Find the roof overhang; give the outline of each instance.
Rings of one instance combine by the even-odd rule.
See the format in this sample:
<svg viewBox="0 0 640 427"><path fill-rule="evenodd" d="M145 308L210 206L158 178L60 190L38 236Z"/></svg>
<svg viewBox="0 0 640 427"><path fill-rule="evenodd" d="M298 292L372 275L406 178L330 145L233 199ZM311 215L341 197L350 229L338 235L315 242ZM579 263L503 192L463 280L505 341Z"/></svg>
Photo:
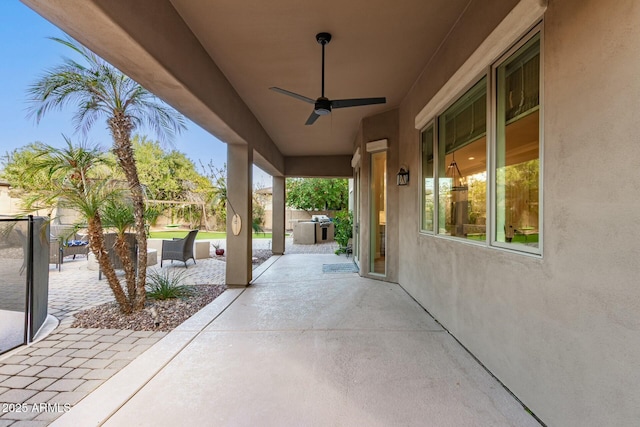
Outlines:
<svg viewBox="0 0 640 427"><path fill-rule="evenodd" d="M254 150L255 163L273 175L305 174L302 165L308 165L306 176L322 172L318 165L330 166L331 162L312 162L305 159L316 157L340 159L332 173L328 168L324 175L344 174L343 163L349 167L355 138L362 119L398 107L466 9L469 0L408 0L400 2L381 0L328 1L305 4L295 0L274 0L267 2L168 0L22 0L26 4L156 94L225 143L250 145ZM326 95L330 98L386 97L387 104L340 109L320 118L311 127L304 124L313 106L267 89L276 86L316 99L321 91L321 49L314 36L321 31L331 32L333 41L326 47Z"/></svg>

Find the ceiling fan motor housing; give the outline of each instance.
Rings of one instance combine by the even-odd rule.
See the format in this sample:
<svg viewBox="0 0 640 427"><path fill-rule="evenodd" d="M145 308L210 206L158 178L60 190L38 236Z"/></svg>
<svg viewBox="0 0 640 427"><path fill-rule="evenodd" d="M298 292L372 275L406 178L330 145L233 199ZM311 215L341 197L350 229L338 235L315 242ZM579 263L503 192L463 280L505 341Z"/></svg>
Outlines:
<svg viewBox="0 0 640 427"><path fill-rule="evenodd" d="M317 115L328 115L331 111L331 102L330 100L326 98L321 97L316 100L314 110Z"/></svg>
<svg viewBox="0 0 640 427"><path fill-rule="evenodd" d="M324 45L328 44L331 40L332 37L330 33L325 32L321 32L316 35L316 40L319 44Z"/></svg>

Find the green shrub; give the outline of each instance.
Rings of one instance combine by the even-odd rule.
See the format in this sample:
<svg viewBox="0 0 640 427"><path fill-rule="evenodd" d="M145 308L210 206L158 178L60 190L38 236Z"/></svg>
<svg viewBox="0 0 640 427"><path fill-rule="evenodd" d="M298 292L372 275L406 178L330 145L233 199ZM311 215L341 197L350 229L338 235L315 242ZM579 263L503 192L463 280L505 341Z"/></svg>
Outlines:
<svg viewBox="0 0 640 427"><path fill-rule="evenodd" d="M353 226L353 213L347 210L342 210L337 213L334 221L335 225L335 233L334 238L336 242L340 245L340 248L344 248L347 246L349 238L352 238ZM343 253L344 251L339 249L337 252Z"/></svg>
<svg viewBox="0 0 640 427"><path fill-rule="evenodd" d="M161 300L187 297L191 295L190 289L186 286L181 284L185 277L185 271L177 271L172 272L166 271L162 271L158 272L149 272L147 276L147 297L154 299Z"/></svg>

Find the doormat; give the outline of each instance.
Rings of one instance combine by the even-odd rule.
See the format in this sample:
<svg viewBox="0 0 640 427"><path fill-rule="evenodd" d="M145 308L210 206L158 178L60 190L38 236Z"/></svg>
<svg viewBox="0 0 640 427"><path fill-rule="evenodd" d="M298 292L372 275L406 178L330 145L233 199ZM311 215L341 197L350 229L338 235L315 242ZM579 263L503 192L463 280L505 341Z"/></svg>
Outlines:
<svg viewBox="0 0 640 427"><path fill-rule="evenodd" d="M323 273L356 273L359 271L358 266L354 263L348 263L326 264L323 264Z"/></svg>

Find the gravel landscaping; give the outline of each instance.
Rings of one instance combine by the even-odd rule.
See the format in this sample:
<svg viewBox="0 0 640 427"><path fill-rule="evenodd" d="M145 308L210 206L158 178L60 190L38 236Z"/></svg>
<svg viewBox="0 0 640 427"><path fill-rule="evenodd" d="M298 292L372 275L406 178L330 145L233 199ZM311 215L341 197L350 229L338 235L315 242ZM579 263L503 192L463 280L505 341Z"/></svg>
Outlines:
<svg viewBox="0 0 640 427"><path fill-rule="evenodd" d="M187 297L162 300L147 299L144 310L127 315L122 313L116 303L112 302L79 312L75 315L76 319L70 327L77 328L122 329L140 331L171 331L217 297L227 288L223 285L193 285L188 287L192 294Z"/></svg>
<svg viewBox="0 0 640 427"><path fill-rule="evenodd" d="M144 310L128 315L122 313L115 302L111 302L87 309L75 314L75 319L70 327L77 328L116 329L142 331L170 331L179 325L215 299L227 288L221 284L212 284L208 285L196 285L186 286L191 290L191 295L187 297L164 300L147 299ZM254 268L262 263L271 256L271 250L254 250L253 255L253 264ZM225 261L225 256L215 258Z"/></svg>

